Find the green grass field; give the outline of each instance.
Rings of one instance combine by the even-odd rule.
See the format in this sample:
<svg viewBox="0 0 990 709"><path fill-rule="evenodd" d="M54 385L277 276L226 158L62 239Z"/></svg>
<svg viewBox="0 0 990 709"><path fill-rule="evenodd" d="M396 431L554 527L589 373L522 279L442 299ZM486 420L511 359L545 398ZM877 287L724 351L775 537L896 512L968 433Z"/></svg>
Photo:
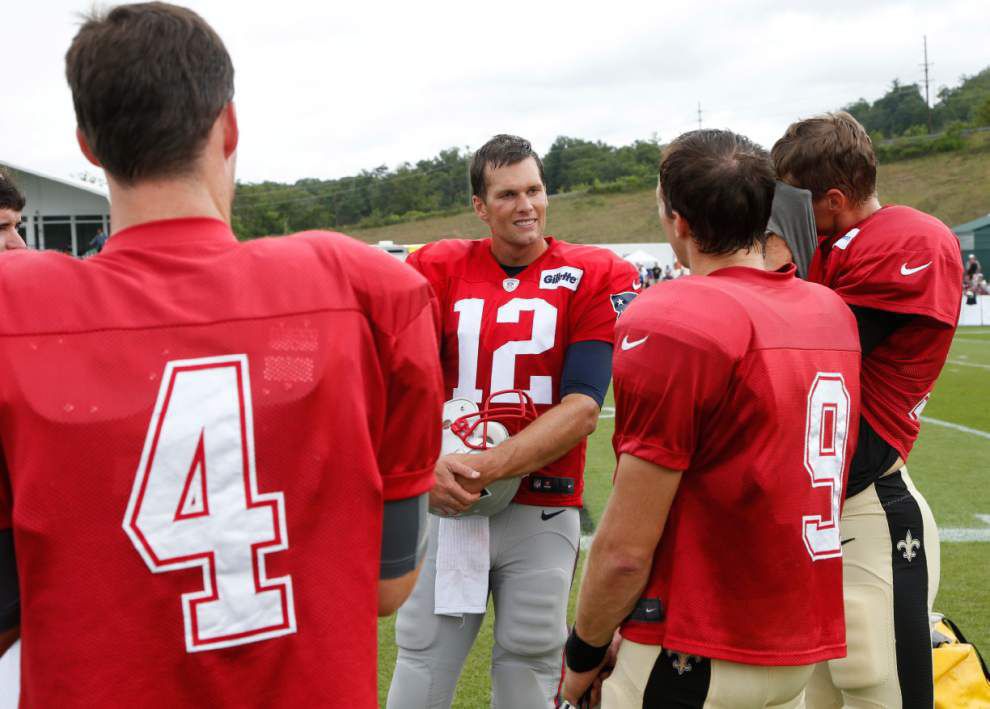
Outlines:
<svg viewBox="0 0 990 709"><path fill-rule="evenodd" d="M926 419L909 465L912 478L931 504L940 529L988 529L983 542L943 543L941 547L942 573L936 609L952 617L985 655L990 654L990 524L984 524L976 515L990 515L990 328L967 328L958 332L948 361L924 414ZM598 521L608 496L614 461L610 441L613 429L613 420L603 418L589 442L585 504L593 519ZM472 709L488 706L490 693L488 665L492 643L492 629L490 612L464 668L453 707ZM379 697L383 706L395 661L394 618L387 618L379 623ZM977 434L947 427L946 422L977 430ZM576 587L572 591L570 611L573 615Z"/></svg>

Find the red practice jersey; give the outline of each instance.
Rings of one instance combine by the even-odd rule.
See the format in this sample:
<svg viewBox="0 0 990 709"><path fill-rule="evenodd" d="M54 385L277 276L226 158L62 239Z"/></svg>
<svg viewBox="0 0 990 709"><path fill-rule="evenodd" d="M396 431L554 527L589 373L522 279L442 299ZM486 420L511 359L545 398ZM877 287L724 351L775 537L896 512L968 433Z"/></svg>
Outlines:
<svg viewBox="0 0 990 709"><path fill-rule="evenodd" d="M689 277L648 289L617 322L614 373L616 405L615 451L683 473L638 610L622 627L622 634L631 640L694 655L756 665L803 665L845 655L839 519L844 483L855 446L859 409L860 352L855 318L838 297L825 288L796 279L793 265L784 271L768 272L742 267L724 268L706 277Z"/></svg>
<svg viewBox="0 0 990 709"><path fill-rule="evenodd" d="M822 242L811 264L809 279L834 289L849 305L920 316L900 327L863 359L863 416L878 435L906 461L919 432L921 414L948 354L961 309L963 270L958 239L939 219L906 206L888 206L879 210L842 235Z"/></svg>
<svg viewBox="0 0 990 709"><path fill-rule="evenodd" d="M435 333L435 303L424 280L392 258L341 235L316 233L238 243L225 223L208 218L147 223L114 234L101 254L83 262L54 252L11 252L0 257L0 288L4 311L0 329L0 529L13 528L22 604L22 707L376 706L376 621L383 501L417 496L429 490L440 440L441 382Z"/></svg>
<svg viewBox="0 0 990 709"><path fill-rule="evenodd" d="M491 240L445 240L431 243L412 253L407 262L428 278L438 298L441 315L441 351L446 396L482 403L491 392L510 389L527 389L540 413L560 401L561 378L567 347L575 342L593 340L612 343L615 319L641 285L634 267L609 251L598 247L567 244L547 237L548 250L514 277L508 277L491 253ZM538 506L581 506L586 444L584 440L564 456L523 479L514 502ZM535 489L554 484L556 491Z"/></svg>

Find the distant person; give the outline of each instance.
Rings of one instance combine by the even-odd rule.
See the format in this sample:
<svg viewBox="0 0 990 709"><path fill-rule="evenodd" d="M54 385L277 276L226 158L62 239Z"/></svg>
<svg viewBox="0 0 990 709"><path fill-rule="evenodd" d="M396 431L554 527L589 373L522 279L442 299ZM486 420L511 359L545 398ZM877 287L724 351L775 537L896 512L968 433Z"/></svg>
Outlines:
<svg viewBox="0 0 990 709"><path fill-rule="evenodd" d="M662 272L659 264L655 264L650 270L651 279L653 283L658 283L662 278Z"/></svg>
<svg viewBox="0 0 990 709"><path fill-rule="evenodd" d="M398 608L413 587L425 546L427 500L440 441L441 386L433 299L426 280L383 252L338 234L319 232L239 243L230 227L238 133L231 60L220 38L200 16L179 6L153 3L119 6L87 16L65 56L82 153L107 173L115 233L100 255L82 261L54 252L23 251L0 258L0 410L0 610L0 652L23 631L20 707L377 707L376 621ZM15 559L19 584L9 575Z"/></svg>
<svg viewBox="0 0 990 709"><path fill-rule="evenodd" d="M26 245L18 230L21 223L21 215L27 200L14 183L11 176L6 170L0 169L0 251L4 250L25 249Z"/></svg>
<svg viewBox="0 0 990 709"><path fill-rule="evenodd" d="M793 123L773 147L772 154L779 180L810 192L820 243L809 268L809 280L833 288L851 308L857 319L862 350L862 414L841 520L848 656L820 665L807 691L808 709L839 706L931 707L934 701L929 616L939 583L939 537L931 509L910 478L905 465L919 433L925 407L948 354L960 314L963 274L958 238L937 218L906 206L881 206L876 189L877 160L868 132L848 112L837 112Z"/></svg>
<svg viewBox="0 0 990 709"><path fill-rule="evenodd" d="M699 130L677 137L664 151L657 196L663 229L678 258L695 274L641 295L617 323L614 377L616 466L613 489L589 552L573 629L567 643L564 697L576 707L606 665L609 648L619 644L615 666L602 688L602 709L673 707L794 708L803 705L802 692L817 662L846 654L842 616L841 539L836 524L858 420L860 354L854 317L838 296L824 287L798 280L793 264L773 272L764 269L763 244L774 191L774 174L767 153L747 139L727 131Z"/></svg>
<svg viewBox="0 0 990 709"><path fill-rule="evenodd" d="M967 279L972 283L975 279L976 275L982 273L983 271L981 263L975 255L976 254L970 254L967 261L966 273Z"/></svg>
<svg viewBox="0 0 990 709"><path fill-rule="evenodd" d="M89 248L93 250L97 253L101 252L108 238L103 228L101 227L89 243Z"/></svg>
<svg viewBox="0 0 990 709"><path fill-rule="evenodd" d="M663 276L663 280L672 280L674 277L673 270L669 264L665 266Z"/></svg>

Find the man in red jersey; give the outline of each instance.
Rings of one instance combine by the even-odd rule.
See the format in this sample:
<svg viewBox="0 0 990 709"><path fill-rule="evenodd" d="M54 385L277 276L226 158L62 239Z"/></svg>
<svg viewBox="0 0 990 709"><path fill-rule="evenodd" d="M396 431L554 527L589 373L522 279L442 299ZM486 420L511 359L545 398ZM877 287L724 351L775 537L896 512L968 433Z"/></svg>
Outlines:
<svg viewBox="0 0 990 709"><path fill-rule="evenodd" d="M523 476L513 504L489 518L486 566L478 606L458 612L444 604L444 564L446 519L432 517L430 546L422 575L408 603L399 612L395 629L399 653L388 702L389 709L450 706L460 670L480 627L490 587L495 607L495 643L492 662L493 708L551 707L560 682L568 594L578 551L586 437L594 430L611 374L612 339L615 319L642 286L633 267L605 249L565 243L544 235L547 203L542 164L528 142L516 136L497 135L477 152L470 167L475 212L491 229L491 238L477 241L445 240L429 244L412 254L408 262L431 282L441 304L441 358L447 397L480 404L500 390L525 389L540 417L496 447L470 456L445 456L438 461L430 506L446 514L464 511L490 482Z"/></svg>
<svg viewBox="0 0 990 709"><path fill-rule="evenodd" d="M929 617L939 581L939 540L931 510L908 476L905 464L919 432L922 412L948 354L961 307L962 275L959 242L953 233L936 218L905 206L881 207L876 194L876 159L868 134L850 114L841 112L793 123L771 152L780 179L811 192L820 243L809 270L809 279L834 289L856 314L863 353L862 378L863 410L842 518L848 656L820 668L809 688L808 707L842 706L931 707L934 702Z"/></svg>
<svg viewBox="0 0 990 709"><path fill-rule="evenodd" d="M764 271L762 248L774 190L774 174L766 153L747 139L726 131L704 130L684 134L667 148L660 168L659 211L670 244L694 275L652 288L638 299L617 324L614 386L616 401L615 451L618 458L614 488L590 552L573 631L568 640L564 698L577 705L601 671L616 627L622 636L614 671L602 686L603 707L796 707L816 662L845 654L838 519L845 475L853 449L858 415L859 352L854 318L835 293L797 279L794 266Z"/></svg>
<svg viewBox="0 0 990 709"><path fill-rule="evenodd" d="M238 133L233 103L233 68L222 41L198 15L181 7L152 3L120 6L84 21L65 58L82 151L108 174L114 231L103 253L82 262L53 252L16 252L0 257L4 317L0 330L0 536L6 565L15 557L19 586L3 578L4 612L4 649L22 631L22 706L376 706L376 616L393 612L412 590L439 441L441 375L437 360L433 299L426 281L385 254L337 234L316 233L238 243L229 226Z"/></svg>

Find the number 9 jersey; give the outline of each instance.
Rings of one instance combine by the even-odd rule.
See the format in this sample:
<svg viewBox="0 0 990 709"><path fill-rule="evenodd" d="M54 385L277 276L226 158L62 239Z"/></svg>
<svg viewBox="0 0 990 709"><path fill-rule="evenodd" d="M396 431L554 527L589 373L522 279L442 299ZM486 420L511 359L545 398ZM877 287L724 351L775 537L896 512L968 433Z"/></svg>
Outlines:
<svg viewBox="0 0 990 709"><path fill-rule="evenodd" d="M568 244L547 236L547 249L522 271L510 277L492 255L491 240L444 240L431 243L412 253L407 261L431 283L440 303L441 353L446 398L463 398L480 404L495 390L526 389L540 413L560 402L561 378L568 346L579 341L612 342L616 317L635 296L642 284L634 267L611 252L600 247ZM581 506L586 444L584 440L559 459L525 477L513 502L538 506Z"/></svg>
<svg viewBox="0 0 990 709"><path fill-rule="evenodd" d="M616 335L622 344L615 354L616 455L628 454L670 470L683 471L641 600L622 628L624 638L678 652L751 665L804 665L845 655L839 519L843 489L858 431L860 359L858 335L853 315L832 291L796 279L794 265L772 273L743 267L724 268L704 277L692 276L649 289L619 322Z"/></svg>

